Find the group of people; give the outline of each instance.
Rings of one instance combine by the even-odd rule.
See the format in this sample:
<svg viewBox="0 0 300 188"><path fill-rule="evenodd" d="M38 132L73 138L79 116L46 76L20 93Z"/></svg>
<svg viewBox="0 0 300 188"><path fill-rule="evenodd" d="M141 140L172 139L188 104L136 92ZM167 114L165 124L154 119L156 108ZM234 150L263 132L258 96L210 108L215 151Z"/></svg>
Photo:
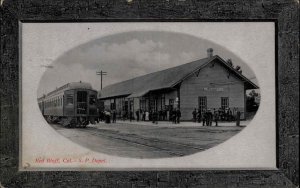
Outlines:
<svg viewBox="0 0 300 188"><path fill-rule="evenodd" d="M148 121L146 120L152 121L154 119L157 121L163 121L167 120L167 110L157 110L159 111L152 110L148 111L150 112L142 110L137 110L136 113L137 121L140 120L140 116L141 116L141 120L144 121Z"/></svg>
<svg viewBox="0 0 300 188"><path fill-rule="evenodd" d="M241 113L237 108L233 108L233 111L229 108L220 108L216 110L215 108L211 109L197 109L195 108L192 113L193 117L193 121L200 123L202 122L203 126L212 126L212 122L214 121L217 127L219 121L239 121ZM159 112L161 111L149 111L136 110L134 118L133 112L122 113L121 116L123 120L129 119L130 121L134 120L138 121L142 120L143 121L150 121L155 124L162 120L167 120L167 114L166 117ZM95 119L98 123L100 121L104 121L107 123L116 123L117 115L116 110L99 111L99 117ZM169 121L175 124L180 124L181 112L179 108L176 109L172 109L168 111Z"/></svg>
<svg viewBox="0 0 300 188"><path fill-rule="evenodd" d="M98 113L98 117L96 118L96 122L104 121L106 123L116 123L116 111L114 110L111 111L107 110L105 111L99 111Z"/></svg>
<svg viewBox="0 0 300 188"><path fill-rule="evenodd" d="M168 114L166 110L154 111L150 110L148 113L148 111L144 111L140 110L142 111L136 111L137 122L138 121L140 120L139 116L140 112L142 116L142 121L146 121L148 120L157 125L158 121L163 121L167 120L167 114ZM181 111L178 109L174 110L169 111L169 120L171 121L175 124L180 123Z"/></svg>
<svg viewBox="0 0 300 188"><path fill-rule="evenodd" d="M174 110L171 110L170 113L170 121L171 121L175 124L179 124L180 123L181 113L180 109L178 108Z"/></svg>
<svg viewBox="0 0 300 188"><path fill-rule="evenodd" d="M96 119L97 122L103 121L107 123L115 123L118 115L123 121L127 120L132 121L134 120L139 121L149 121L153 123L157 124L158 121L164 121L168 120L174 123L175 124L180 123L181 113L182 112L178 109L180 108L168 111L164 110L157 111L153 110L147 111L139 110L135 111L135 117L133 112L131 111L122 111L118 113L117 112L116 110L107 110L101 111L99 110L98 114L100 115Z"/></svg>
<svg viewBox="0 0 300 188"><path fill-rule="evenodd" d="M198 109L197 111L196 107L192 113L193 117L193 121L196 122L201 123L201 121L203 122L203 126L212 126L212 121L215 121L215 126L218 126L218 122L221 121L233 121L240 120L240 111L236 108L233 109L233 111L229 108L224 108L226 109L220 108L217 110L214 108L213 110L209 109L203 109L205 110Z"/></svg>

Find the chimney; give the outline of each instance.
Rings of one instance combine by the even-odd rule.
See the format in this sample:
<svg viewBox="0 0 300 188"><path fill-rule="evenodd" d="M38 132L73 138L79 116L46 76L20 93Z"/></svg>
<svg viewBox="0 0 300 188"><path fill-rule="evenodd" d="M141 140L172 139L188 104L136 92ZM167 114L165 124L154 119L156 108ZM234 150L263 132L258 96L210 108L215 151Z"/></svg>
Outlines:
<svg viewBox="0 0 300 188"><path fill-rule="evenodd" d="M207 51L207 57L210 58L213 56L213 49L212 48L208 48Z"/></svg>

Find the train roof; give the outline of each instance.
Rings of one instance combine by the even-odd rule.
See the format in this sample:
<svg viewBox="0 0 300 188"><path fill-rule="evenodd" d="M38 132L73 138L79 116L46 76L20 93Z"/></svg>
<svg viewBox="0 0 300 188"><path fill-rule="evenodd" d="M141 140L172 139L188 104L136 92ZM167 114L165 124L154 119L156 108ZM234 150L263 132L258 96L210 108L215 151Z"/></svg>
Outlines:
<svg viewBox="0 0 300 188"><path fill-rule="evenodd" d="M85 82L81 82L82 81L78 82L74 82L68 83L52 91L45 95L48 96L49 96L57 93L63 91L73 89L88 89L93 90L93 89L90 83Z"/></svg>

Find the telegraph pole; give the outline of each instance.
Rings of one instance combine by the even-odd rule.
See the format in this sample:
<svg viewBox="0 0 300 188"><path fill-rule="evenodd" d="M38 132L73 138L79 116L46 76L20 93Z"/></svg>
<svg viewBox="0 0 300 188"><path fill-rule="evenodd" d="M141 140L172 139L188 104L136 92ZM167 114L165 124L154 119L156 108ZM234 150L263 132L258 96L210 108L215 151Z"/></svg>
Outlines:
<svg viewBox="0 0 300 188"><path fill-rule="evenodd" d="M102 85L103 75L107 75L107 72L105 72L101 70L99 71L97 71L96 74L99 75L100 75L101 79L101 91L102 89Z"/></svg>

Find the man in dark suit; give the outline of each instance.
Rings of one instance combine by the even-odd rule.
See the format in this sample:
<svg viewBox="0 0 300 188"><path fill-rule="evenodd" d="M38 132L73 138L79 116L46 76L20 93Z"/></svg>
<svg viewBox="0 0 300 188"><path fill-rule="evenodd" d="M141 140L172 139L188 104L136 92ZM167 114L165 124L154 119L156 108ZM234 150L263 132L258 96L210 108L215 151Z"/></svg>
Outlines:
<svg viewBox="0 0 300 188"><path fill-rule="evenodd" d="M202 116L201 111L201 109L199 108L197 113L197 117L198 123L201 123Z"/></svg>
<svg viewBox="0 0 300 188"><path fill-rule="evenodd" d="M138 111L137 109L136 114L137 121L139 121L140 117L139 119L139 109Z"/></svg>
<svg viewBox="0 0 300 188"><path fill-rule="evenodd" d="M116 112L117 111L113 110L112 115L112 119L113 123L116 123Z"/></svg>
<svg viewBox="0 0 300 188"><path fill-rule="evenodd" d="M196 122L197 118L197 114L196 107L192 113L193 117L193 121Z"/></svg>
<svg viewBox="0 0 300 188"><path fill-rule="evenodd" d="M180 122L181 112L179 108L178 108L176 112L176 121L179 125Z"/></svg>

